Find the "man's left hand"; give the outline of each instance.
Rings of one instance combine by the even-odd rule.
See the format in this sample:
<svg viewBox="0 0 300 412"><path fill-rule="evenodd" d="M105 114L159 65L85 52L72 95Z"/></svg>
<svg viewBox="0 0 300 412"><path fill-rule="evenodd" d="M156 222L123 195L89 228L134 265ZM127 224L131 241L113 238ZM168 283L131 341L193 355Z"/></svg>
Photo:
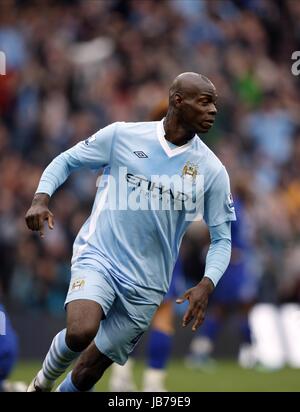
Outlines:
<svg viewBox="0 0 300 412"><path fill-rule="evenodd" d="M209 296L214 289L214 285L212 281L208 277L204 277L196 286L186 291L183 296L177 299L176 303L180 304L187 300L189 301L189 306L185 314L184 314L182 326L184 327L188 325L191 320L195 319L192 327L192 331L196 331L197 328L203 323L205 316Z"/></svg>

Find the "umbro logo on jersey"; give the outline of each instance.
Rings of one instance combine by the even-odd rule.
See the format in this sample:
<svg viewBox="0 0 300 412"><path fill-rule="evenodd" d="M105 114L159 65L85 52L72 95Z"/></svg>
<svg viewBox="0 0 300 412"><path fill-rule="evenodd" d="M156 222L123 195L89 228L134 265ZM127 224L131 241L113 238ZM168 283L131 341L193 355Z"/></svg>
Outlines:
<svg viewBox="0 0 300 412"><path fill-rule="evenodd" d="M137 157L142 158L148 158L148 156L142 151L135 151L133 152Z"/></svg>

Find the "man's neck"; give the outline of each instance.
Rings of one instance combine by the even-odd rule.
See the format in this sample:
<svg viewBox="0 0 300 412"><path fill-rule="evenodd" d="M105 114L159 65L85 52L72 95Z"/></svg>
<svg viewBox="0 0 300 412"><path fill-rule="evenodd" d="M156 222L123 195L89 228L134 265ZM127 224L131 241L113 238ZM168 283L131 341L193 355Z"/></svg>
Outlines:
<svg viewBox="0 0 300 412"><path fill-rule="evenodd" d="M187 143L194 137L194 133L186 130L181 124L180 125L176 116L170 113L168 113L163 122L163 124L165 132L165 139L177 146L182 146Z"/></svg>

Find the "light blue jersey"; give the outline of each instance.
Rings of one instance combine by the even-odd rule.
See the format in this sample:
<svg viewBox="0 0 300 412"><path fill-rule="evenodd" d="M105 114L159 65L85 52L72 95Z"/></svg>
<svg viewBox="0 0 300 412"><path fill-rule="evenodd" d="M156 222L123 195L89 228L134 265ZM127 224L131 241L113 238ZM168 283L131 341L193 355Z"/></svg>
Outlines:
<svg viewBox="0 0 300 412"><path fill-rule="evenodd" d="M117 122L106 127L55 158L43 173L37 192L51 195L67 178L72 170L84 167L95 169L105 168L105 172L99 184L91 215L81 229L74 243L72 262L72 275L66 303L79 299L92 299L100 304L106 317L102 322L94 342L100 351L118 363L123 364L141 335L147 329L156 310L168 290L182 238L191 221L202 216L209 227L211 236L211 246L208 253L205 273L216 285L229 263L231 246L230 235L230 221L235 220L228 175L223 165L197 135L184 146L178 147L165 140L163 126L162 122L129 123Z"/></svg>
<svg viewBox="0 0 300 412"><path fill-rule="evenodd" d="M86 140L79 143L55 159L59 171L63 168L63 172L51 176L46 168L37 191L47 193L51 196L55 190L67 177L73 169L84 167L98 169L109 166L113 192L119 196L117 203L109 207L110 180L106 180L104 185L100 183L91 215L78 234L74 244L72 263L72 268L77 269L83 266L93 268L102 266L114 277L123 283L143 288L153 297L163 294L167 292L183 235L190 224L184 205L181 210L175 210L174 203L181 203L184 195L179 196L180 190L165 189L159 190L158 185L153 186L154 176L175 176L191 178L196 175L203 176L204 191L203 212L205 222L210 226L216 226L227 221L235 220L235 215L230 194L229 178L223 165L208 147L196 135L190 142L180 147L169 145L164 137L163 122L132 123L117 122L102 129ZM143 202L130 202L134 197L141 196L146 203L150 203L149 194L165 195L173 202L168 210L147 209L143 210L138 208ZM132 203L137 210L131 210Z"/></svg>

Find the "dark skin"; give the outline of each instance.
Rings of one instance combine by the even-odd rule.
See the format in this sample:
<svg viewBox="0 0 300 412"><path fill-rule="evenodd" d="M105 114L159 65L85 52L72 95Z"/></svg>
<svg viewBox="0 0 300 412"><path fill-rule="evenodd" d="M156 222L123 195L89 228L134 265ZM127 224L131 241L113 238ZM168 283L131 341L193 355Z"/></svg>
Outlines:
<svg viewBox="0 0 300 412"><path fill-rule="evenodd" d="M206 133L213 124L217 111L215 105L217 97L214 85L206 77L193 73L183 73L175 79L170 89L168 111L164 122L165 134L166 139L178 146L184 145L198 133ZM105 370L113 362L99 351L92 340L96 334L103 315L102 307L93 301L77 300L67 305L67 335L66 340L69 348L75 351L82 352L76 364L72 374L72 381L78 389L84 391L88 389L97 382ZM191 330L195 331L203 322L209 297L215 287L209 278L204 277L196 286L188 290L176 302L182 304L185 300L189 300L189 306L183 318L183 328L195 319ZM39 193L34 196L32 204L25 217L26 223L29 229L40 232L40 237L44 237L44 222L47 221L50 229L54 229L54 218L49 208L50 195ZM83 312L89 315L78 318ZM87 318L91 321L86 322Z"/></svg>
<svg viewBox="0 0 300 412"><path fill-rule="evenodd" d="M178 146L184 145L197 134L207 133L213 124L217 113L216 104L217 97L216 90L213 84L205 77L195 73L183 73L175 79L170 89L169 98L169 108L164 122L165 134L166 139Z"/></svg>

